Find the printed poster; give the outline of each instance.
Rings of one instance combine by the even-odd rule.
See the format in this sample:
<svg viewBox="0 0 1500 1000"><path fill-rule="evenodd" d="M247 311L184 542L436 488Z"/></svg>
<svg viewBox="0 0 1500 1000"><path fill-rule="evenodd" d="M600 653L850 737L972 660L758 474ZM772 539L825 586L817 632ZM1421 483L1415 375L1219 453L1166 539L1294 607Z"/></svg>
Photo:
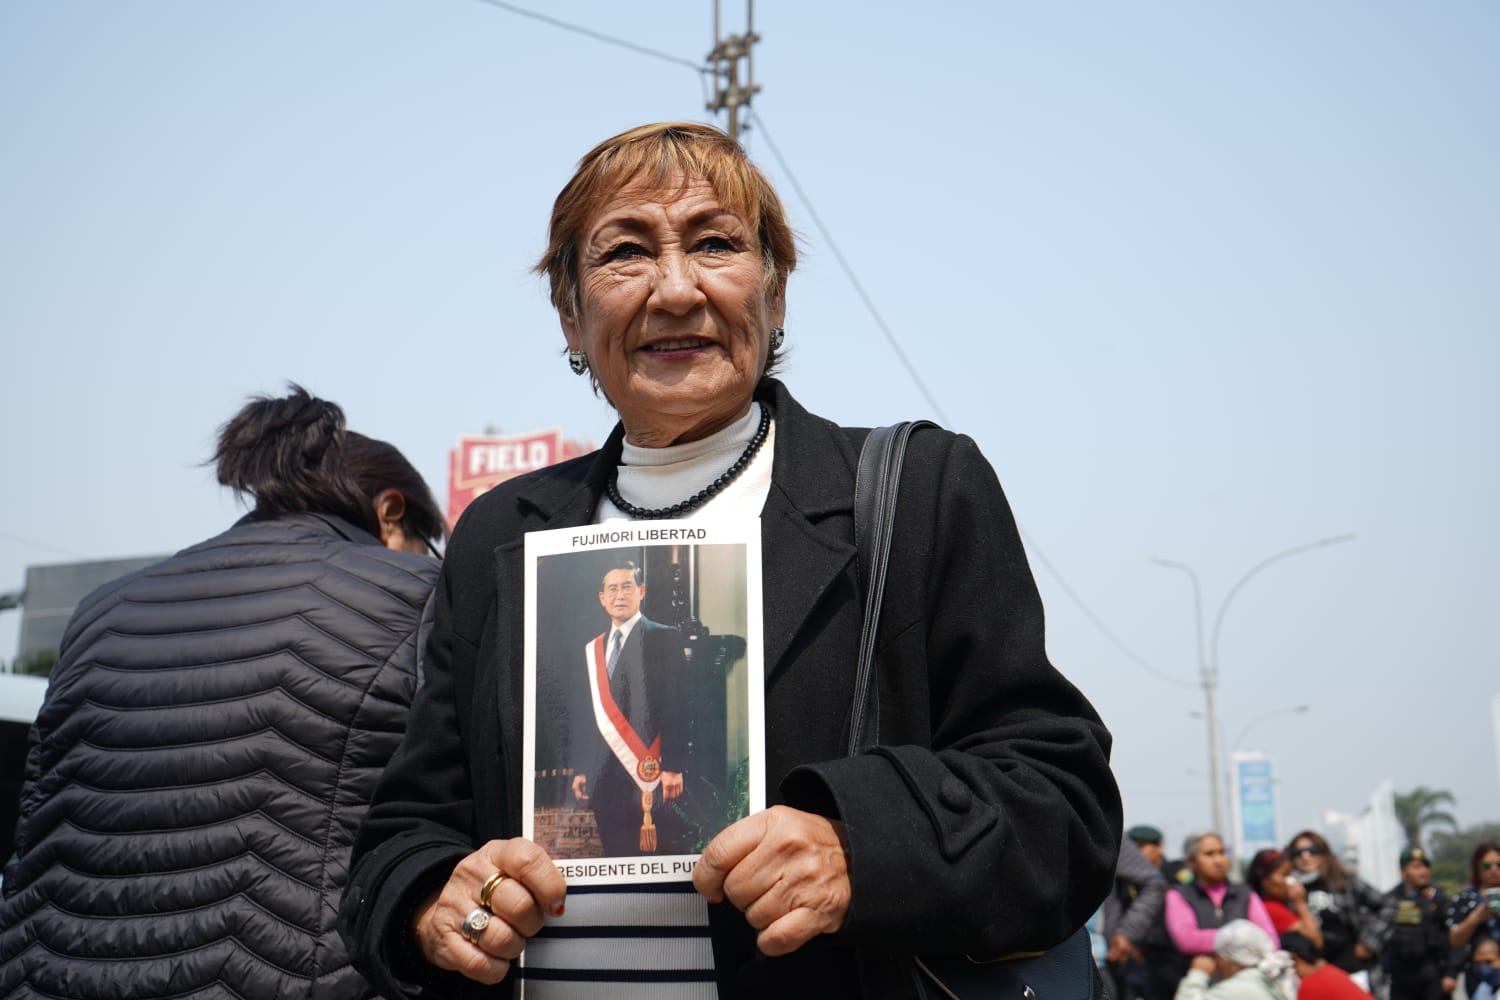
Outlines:
<svg viewBox="0 0 1500 1000"><path fill-rule="evenodd" d="M695 860L715 834L764 805L763 660L759 522L696 520L618 522L532 533L526 536L524 773L531 776L523 794L523 834L545 848L572 886L690 881Z"/></svg>

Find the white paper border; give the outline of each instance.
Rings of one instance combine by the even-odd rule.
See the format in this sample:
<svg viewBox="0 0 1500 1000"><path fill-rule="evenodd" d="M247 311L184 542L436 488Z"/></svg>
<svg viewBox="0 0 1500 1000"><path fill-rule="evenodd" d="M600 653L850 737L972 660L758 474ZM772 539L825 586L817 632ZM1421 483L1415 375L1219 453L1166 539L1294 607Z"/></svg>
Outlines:
<svg viewBox="0 0 1500 1000"><path fill-rule="evenodd" d="M524 608L523 802L522 836L533 840L535 828L537 677L537 560L546 556L623 548L716 545L743 546L745 578L746 652L749 814L765 809L765 754L762 571L759 521L701 519L614 522L526 533L524 543L525 581ZM570 885L624 885L690 881L697 854L642 857L554 860Z"/></svg>

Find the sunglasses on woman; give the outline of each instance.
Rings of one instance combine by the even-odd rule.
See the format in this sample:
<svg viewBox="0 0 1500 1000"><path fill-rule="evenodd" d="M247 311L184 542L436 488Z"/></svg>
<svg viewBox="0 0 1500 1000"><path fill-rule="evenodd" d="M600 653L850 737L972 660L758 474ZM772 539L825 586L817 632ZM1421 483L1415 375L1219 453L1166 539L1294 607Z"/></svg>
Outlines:
<svg viewBox="0 0 1500 1000"><path fill-rule="evenodd" d="M1298 847L1294 848L1287 853L1290 857L1295 858L1306 855L1319 856L1323 854L1322 850L1316 847L1307 846L1309 847Z"/></svg>

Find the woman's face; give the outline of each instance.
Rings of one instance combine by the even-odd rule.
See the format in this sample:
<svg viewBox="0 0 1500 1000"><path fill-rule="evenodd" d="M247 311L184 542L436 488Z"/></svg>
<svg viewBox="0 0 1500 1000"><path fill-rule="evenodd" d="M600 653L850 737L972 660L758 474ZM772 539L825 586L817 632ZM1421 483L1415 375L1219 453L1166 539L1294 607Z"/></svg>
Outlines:
<svg viewBox="0 0 1500 1000"><path fill-rule="evenodd" d="M1222 841L1216 836L1205 836L1199 843L1197 850L1190 863L1196 881L1205 885L1216 885L1225 881L1228 875L1229 863Z"/></svg>
<svg viewBox="0 0 1500 1000"><path fill-rule="evenodd" d="M1288 852L1297 871L1310 874L1321 873L1323 866L1323 851L1315 842L1299 837Z"/></svg>
<svg viewBox="0 0 1500 1000"><path fill-rule="evenodd" d="M1287 882L1292 866L1289 860L1283 859L1266 875L1262 888L1262 894L1266 897L1283 901L1287 901L1288 895Z"/></svg>
<svg viewBox="0 0 1500 1000"><path fill-rule="evenodd" d="M740 215L726 207L705 180L685 177L658 187L629 186L606 199L585 226L580 238L578 315L560 317L569 348L583 351L608 400L617 408L631 443L655 447L699 439L720 430L745 414L766 362L770 329L783 322L784 300L767 296L758 235Z"/></svg>
<svg viewBox="0 0 1500 1000"><path fill-rule="evenodd" d="M1500 852L1488 852L1480 858L1478 875L1480 888L1493 888L1500 887Z"/></svg>

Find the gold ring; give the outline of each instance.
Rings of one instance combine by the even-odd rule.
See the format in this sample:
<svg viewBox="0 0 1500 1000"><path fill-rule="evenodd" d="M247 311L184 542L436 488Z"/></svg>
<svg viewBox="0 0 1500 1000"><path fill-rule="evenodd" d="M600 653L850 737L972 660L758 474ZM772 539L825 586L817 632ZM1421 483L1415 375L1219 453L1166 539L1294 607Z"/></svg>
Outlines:
<svg viewBox="0 0 1500 1000"><path fill-rule="evenodd" d="M491 900L494 890L506 879L510 877L502 870L496 870L483 884L480 890L479 899L481 906L488 910L491 906Z"/></svg>

